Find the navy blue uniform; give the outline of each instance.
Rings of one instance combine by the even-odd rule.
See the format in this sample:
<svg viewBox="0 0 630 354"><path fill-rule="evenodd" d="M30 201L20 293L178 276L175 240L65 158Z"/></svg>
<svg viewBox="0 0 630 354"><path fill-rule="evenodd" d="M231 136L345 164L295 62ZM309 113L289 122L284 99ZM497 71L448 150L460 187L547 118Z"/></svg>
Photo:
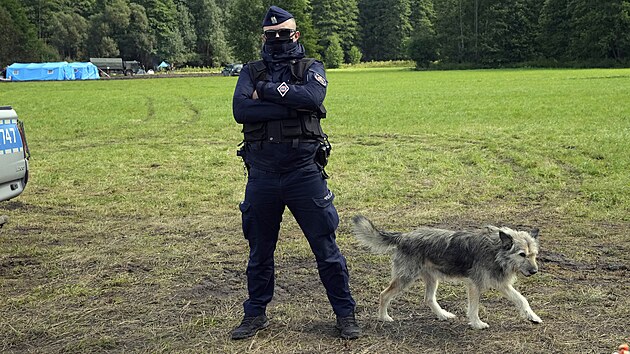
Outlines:
<svg viewBox="0 0 630 354"><path fill-rule="evenodd" d="M272 299L274 287L274 255L284 208L288 207L304 233L315 256L320 277L335 314L339 316L348 316L354 312L355 303L351 296L348 284L349 277L345 259L338 249L335 239L335 231L339 222L338 214L333 204L334 195L328 188L320 169L315 163L315 156L319 142L276 142L267 137L264 141L245 143L245 160L249 167L249 172L244 201L240 205L244 235L249 243L250 251L247 272L249 298L244 303L245 316L257 316L265 313L266 306ZM244 124L296 118L298 110L315 111L322 103L326 94L327 83L322 63L317 61L311 65L304 76L303 84L291 84L290 60L304 57L303 47L299 45L284 55L272 55L263 51L263 59L267 67L265 80L256 83L247 64L243 67L236 86L233 101L233 114L237 123ZM258 93L259 99L251 99L254 91Z"/></svg>

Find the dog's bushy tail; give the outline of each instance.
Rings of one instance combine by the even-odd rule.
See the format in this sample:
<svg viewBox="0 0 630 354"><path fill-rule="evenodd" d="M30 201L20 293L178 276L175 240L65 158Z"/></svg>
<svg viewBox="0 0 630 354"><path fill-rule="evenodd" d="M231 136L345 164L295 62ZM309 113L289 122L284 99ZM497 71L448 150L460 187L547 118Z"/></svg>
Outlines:
<svg viewBox="0 0 630 354"><path fill-rule="evenodd" d="M402 234L400 233L381 231L375 228L371 221L362 215L358 215L353 218L354 227L353 227L354 235L358 238L360 242L371 248L375 253L385 253L396 247L400 240Z"/></svg>

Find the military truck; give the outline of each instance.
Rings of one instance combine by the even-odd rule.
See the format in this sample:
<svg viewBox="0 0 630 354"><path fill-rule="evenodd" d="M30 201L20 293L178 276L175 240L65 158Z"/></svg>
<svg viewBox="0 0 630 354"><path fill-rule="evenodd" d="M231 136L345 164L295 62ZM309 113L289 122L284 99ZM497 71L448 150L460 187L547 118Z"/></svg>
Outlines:
<svg viewBox="0 0 630 354"><path fill-rule="evenodd" d="M234 64L229 64L225 66L221 72L223 76L236 76L240 75L241 70L243 66L243 64L237 63L232 63Z"/></svg>
<svg viewBox="0 0 630 354"><path fill-rule="evenodd" d="M121 58L90 58L90 62L91 62L99 69L109 75L112 74L123 74L126 76L130 76L136 74L141 70L141 66L139 62L134 60L130 61L125 61Z"/></svg>
<svg viewBox="0 0 630 354"><path fill-rule="evenodd" d="M8 106L0 106L0 201L4 201L16 197L22 193L28 181L29 169L28 162L30 155L24 130L23 123L19 120L15 110Z"/></svg>

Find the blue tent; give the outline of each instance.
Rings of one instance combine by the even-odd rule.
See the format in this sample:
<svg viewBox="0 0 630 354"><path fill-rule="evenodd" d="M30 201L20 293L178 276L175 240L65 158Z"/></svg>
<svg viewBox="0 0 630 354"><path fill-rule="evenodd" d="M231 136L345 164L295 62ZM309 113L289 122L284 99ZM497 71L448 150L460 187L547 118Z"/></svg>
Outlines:
<svg viewBox="0 0 630 354"><path fill-rule="evenodd" d="M89 62L73 62L68 65L73 69L76 80L84 80L99 79L98 69L93 63Z"/></svg>
<svg viewBox="0 0 630 354"><path fill-rule="evenodd" d="M48 63L15 63L9 66L6 71L6 78L12 81L22 81L45 80L74 80L75 78L74 72L67 62L52 62Z"/></svg>

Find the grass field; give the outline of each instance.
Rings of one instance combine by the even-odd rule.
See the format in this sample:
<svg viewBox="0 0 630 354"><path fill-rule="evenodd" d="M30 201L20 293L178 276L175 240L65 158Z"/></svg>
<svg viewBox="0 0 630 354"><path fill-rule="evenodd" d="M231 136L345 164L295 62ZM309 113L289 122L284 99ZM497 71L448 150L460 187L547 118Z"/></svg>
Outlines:
<svg viewBox="0 0 630 354"><path fill-rule="evenodd" d="M10 223L0 230L0 352L295 353L568 353L610 353L630 337L630 94L630 70L518 70L418 72L397 68L329 71L328 118L322 123L334 147L328 170L341 220L337 240L348 261L358 317L366 336L348 343L336 338L332 313L317 275L315 261L297 225L287 210L276 255L277 292L268 310L273 326L250 340L232 342L228 332L240 322L246 293L244 273L248 249L240 228L239 204L246 184L242 166L235 153L242 136L230 113L235 77L216 77L84 82L0 83L0 104L13 106L25 124L32 155L30 182L22 196L0 204L0 213L10 216ZM482 297L481 317L491 328L479 332L468 327L465 318L466 294L462 284L443 284L437 295L443 307L459 315L454 322L439 322L422 302L423 284L417 284L393 302L390 313L397 322L385 324L376 321L377 298L389 278L389 257L364 250L350 233L350 218L360 212L385 229L406 231L423 224L448 228L475 228L488 224L541 229L540 273L515 284L545 323L536 326L521 319L508 301L491 290Z"/></svg>

